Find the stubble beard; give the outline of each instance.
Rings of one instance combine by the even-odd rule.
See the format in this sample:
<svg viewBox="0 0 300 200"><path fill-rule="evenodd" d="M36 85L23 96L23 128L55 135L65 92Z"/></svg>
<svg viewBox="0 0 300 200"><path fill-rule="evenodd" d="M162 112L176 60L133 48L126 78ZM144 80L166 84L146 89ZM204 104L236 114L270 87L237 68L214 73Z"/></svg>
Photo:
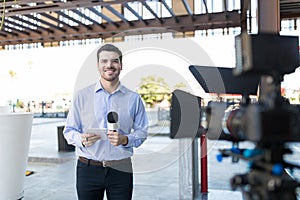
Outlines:
<svg viewBox="0 0 300 200"><path fill-rule="evenodd" d="M114 76L109 76L105 74L105 71L104 71L101 76L101 78L102 78L107 81L112 82L116 80L118 80L118 79L120 72L118 72L114 74L112 75Z"/></svg>

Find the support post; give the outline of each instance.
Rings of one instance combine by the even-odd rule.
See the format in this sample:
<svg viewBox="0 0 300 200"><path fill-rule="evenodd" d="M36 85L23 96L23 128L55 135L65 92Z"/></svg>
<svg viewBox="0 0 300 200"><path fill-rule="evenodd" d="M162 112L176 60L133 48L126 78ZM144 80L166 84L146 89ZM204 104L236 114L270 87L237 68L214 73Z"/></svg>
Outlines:
<svg viewBox="0 0 300 200"><path fill-rule="evenodd" d="M259 0L258 3L258 12L257 10L258 16L258 33L278 33L279 35L280 29L280 4L279 0L271 0L273 1L265 0ZM272 90L273 89L268 82L268 76L265 75L261 77L259 96L260 99L265 99L266 102L269 94L270 94L270 90Z"/></svg>
<svg viewBox="0 0 300 200"><path fill-rule="evenodd" d="M201 193L203 194L208 193L208 180L207 176L208 172L207 167L207 139L205 134L201 134Z"/></svg>

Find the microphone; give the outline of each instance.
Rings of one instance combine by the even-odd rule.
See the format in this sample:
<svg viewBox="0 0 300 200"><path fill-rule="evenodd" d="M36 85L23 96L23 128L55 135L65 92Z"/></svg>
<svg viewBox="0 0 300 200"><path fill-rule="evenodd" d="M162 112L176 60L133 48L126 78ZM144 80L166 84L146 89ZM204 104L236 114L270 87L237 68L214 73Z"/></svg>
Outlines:
<svg viewBox="0 0 300 200"><path fill-rule="evenodd" d="M117 131L115 130L119 129L118 115L117 113L112 111L113 112L109 112L107 115L107 124L108 130Z"/></svg>

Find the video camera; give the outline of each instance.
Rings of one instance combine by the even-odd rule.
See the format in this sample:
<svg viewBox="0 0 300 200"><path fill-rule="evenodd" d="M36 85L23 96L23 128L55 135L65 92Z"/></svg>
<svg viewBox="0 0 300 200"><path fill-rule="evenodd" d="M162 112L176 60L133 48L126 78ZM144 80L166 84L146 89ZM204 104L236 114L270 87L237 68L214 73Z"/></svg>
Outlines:
<svg viewBox="0 0 300 200"><path fill-rule="evenodd" d="M282 36L275 34L266 34L250 35L245 32L235 37L236 63L236 68L229 68L202 66L190 66L189 69L206 93L227 94L238 94L242 97L238 100L223 100L219 99L209 102L205 105L203 98L192 95L180 90L173 91L170 114L171 118L170 137L174 139L187 137L192 138L199 137L204 134L208 139L217 140L225 140L234 142L249 141L256 143L255 149L240 149L236 148L220 150L220 156L226 157L230 156L249 161L251 165L250 171L245 174L237 175L231 179L232 189L241 188L247 199L296 199L295 189L300 185L296 180L287 175L285 171L286 168L300 168L296 164L287 163L284 159L284 155L292 152L285 146L286 142L300 142L300 106L290 104L288 100L281 95L281 83L285 74L293 73L299 65L298 37L290 36ZM252 94L258 97L251 99Z"/></svg>

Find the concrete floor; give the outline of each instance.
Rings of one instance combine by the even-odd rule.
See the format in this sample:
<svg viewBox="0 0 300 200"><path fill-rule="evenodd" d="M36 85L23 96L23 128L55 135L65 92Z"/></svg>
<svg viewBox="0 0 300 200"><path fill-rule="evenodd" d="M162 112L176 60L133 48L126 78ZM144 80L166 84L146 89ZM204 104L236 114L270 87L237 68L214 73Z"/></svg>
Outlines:
<svg viewBox="0 0 300 200"><path fill-rule="evenodd" d="M51 119L35 118L33 123L29 155L28 170L32 171L35 173L25 178L24 200L66 200L77 199L75 187L75 171L76 157L74 152L58 152L57 127L64 124L64 119ZM178 141L170 139L166 133L164 137L164 130L160 127L151 127L151 133L159 132L162 134L152 134L140 148L136 149L133 159L134 167L134 187L133 200L161 200L170 199L174 200L185 199L192 199L188 194L186 198L179 192L180 182L180 176L179 169L182 169L179 164ZM208 141L208 195L198 196L197 199L226 200L243 200L242 194L238 191L231 191L230 183L230 179L235 173L247 172L247 163L243 161L232 165L230 158L226 159L221 163L217 162L215 158L219 148L230 148L232 144L222 141ZM250 147L254 144L248 143L244 143L245 147ZM297 153L293 159L299 159ZM297 145L294 149L300 151Z"/></svg>

